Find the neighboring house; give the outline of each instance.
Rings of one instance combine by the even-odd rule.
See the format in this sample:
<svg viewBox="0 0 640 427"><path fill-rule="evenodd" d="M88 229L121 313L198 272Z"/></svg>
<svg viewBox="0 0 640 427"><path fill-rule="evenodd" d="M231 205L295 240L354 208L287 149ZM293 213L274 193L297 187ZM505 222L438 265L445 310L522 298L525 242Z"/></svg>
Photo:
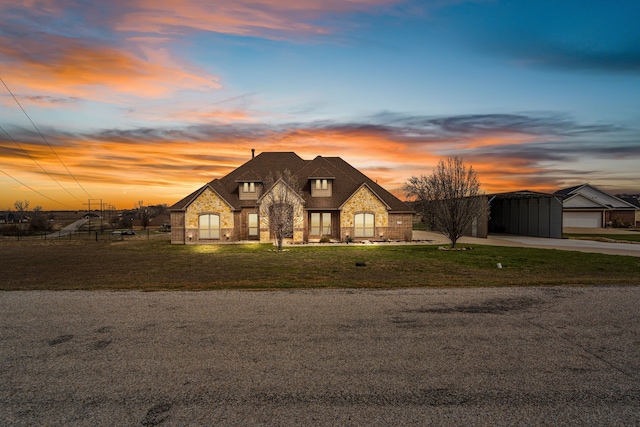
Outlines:
<svg viewBox="0 0 640 427"><path fill-rule="evenodd" d="M638 221L640 213L639 208L628 202L605 192L590 184L584 184L582 185L573 187L557 191L555 194L564 196L563 209L563 219L564 227L578 227L601 228L618 224L628 226L635 225Z"/></svg>
<svg viewBox="0 0 640 427"><path fill-rule="evenodd" d="M149 220L147 228L154 229L159 229L163 231L170 229L170 214L161 214Z"/></svg>
<svg viewBox="0 0 640 427"><path fill-rule="evenodd" d="M18 214L11 212L4 214L0 214L0 224L9 224L20 223L20 220Z"/></svg>
<svg viewBox="0 0 640 427"><path fill-rule="evenodd" d="M382 187L340 158L319 156L312 160L304 160L292 152L265 152L256 156L221 179L216 179L208 183L169 208L171 215L171 242L177 244L187 244L253 240L263 242L272 241L266 220L259 215L259 204L267 192L274 190L280 180L271 188L265 188L264 184L268 176L288 170L297 178L303 201L303 208L295 214L292 239L294 243L319 241L323 238L333 241L342 241L348 238L356 240L411 240L413 210Z"/></svg>

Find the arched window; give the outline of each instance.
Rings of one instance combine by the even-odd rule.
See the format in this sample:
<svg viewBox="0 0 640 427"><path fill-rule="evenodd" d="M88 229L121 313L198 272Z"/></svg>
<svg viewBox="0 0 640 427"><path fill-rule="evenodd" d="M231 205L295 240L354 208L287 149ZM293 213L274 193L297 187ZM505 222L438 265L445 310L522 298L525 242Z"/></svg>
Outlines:
<svg viewBox="0 0 640 427"><path fill-rule="evenodd" d="M375 233L375 219L374 214L370 213L359 213L355 214L354 221L354 237L374 237Z"/></svg>
<svg viewBox="0 0 640 427"><path fill-rule="evenodd" d="M220 239L220 220L218 214L204 214L199 216L199 239Z"/></svg>

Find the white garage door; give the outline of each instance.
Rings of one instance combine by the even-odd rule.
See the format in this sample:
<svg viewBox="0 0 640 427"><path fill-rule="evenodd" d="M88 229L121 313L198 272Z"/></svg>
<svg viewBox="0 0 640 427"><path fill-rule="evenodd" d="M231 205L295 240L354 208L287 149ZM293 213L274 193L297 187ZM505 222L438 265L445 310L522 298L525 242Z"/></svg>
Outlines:
<svg viewBox="0 0 640 427"><path fill-rule="evenodd" d="M563 227L578 227L601 228L603 223L601 222L602 214L601 212L565 212L563 215Z"/></svg>

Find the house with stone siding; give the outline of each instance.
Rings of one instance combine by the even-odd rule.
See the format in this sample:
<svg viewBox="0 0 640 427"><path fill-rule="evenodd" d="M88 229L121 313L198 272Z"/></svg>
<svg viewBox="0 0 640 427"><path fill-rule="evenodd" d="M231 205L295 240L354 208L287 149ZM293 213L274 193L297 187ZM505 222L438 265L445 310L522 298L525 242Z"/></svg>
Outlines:
<svg viewBox="0 0 640 427"><path fill-rule="evenodd" d="M289 237L293 243L317 242L322 239L336 242L348 240L411 240L413 209L339 157L319 157L306 161L293 152L263 152L220 179L215 179L187 196L169 208L171 216L171 242L175 244L197 244L244 241L272 242L267 221L260 216L260 203L266 193L275 190L283 181L278 181L269 188L265 186L269 175L274 176L287 170L297 178L303 207L294 213L294 229Z"/></svg>

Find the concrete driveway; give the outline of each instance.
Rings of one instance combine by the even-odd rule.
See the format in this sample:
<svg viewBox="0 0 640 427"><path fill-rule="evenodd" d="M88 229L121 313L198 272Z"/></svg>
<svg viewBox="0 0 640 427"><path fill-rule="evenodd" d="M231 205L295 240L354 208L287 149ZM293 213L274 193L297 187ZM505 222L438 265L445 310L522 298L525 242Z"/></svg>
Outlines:
<svg viewBox="0 0 640 427"><path fill-rule="evenodd" d="M53 426L316 425L326 426L403 425L490 425L494 426L541 425L640 425L640 287L554 287L526 288L359 290L305 290L270 292L4 292L0 297L0 426L45 425Z"/></svg>
<svg viewBox="0 0 640 427"><path fill-rule="evenodd" d="M510 235L492 234L487 239L481 238L464 237L459 240L459 243L466 244L477 244L503 246L533 247L538 248L576 251L619 255L624 255L640 257L640 244L636 243L615 243L586 240L566 239L557 239ZM428 240L435 244L439 244L446 245L450 243L448 239L439 233L424 231L414 231L413 236L414 240ZM593 235L600 232L592 230Z"/></svg>

